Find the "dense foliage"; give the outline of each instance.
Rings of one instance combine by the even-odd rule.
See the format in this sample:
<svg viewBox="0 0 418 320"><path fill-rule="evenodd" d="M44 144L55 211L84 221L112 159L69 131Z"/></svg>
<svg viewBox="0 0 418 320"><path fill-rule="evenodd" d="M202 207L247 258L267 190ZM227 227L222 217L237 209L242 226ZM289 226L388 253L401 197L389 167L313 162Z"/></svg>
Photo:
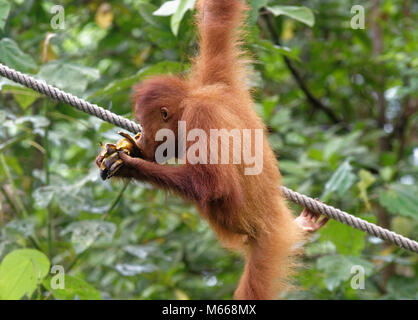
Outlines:
<svg viewBox="0 0 418 320"><path fill-rule="evenodd" d="M93 163L101 141L112 142L118 139L116 128L1 78L0 115L0 298L11 299L124 299L230 299L244 264L239 256L222 248L206 223L199 218L194 208L177 198L138 183L102 182ZM268 125L271 143L277 153L286 186L322 200L353 214L414 239L418 239L418 138L416 134L418 121L418 54L417 3L412 0L351 1L343 0L252 0L246 47L254 58L252 84L257 110ZM193 0L58 1L64 8L64 16L51 0L0 0L0 62L131 118L130 92L133 84L152 74L187 72L197 47L193 19ZM306 246L305 264L295 281L299 289L286 295L290 298L313 299L418 299L418 257L414 254L331 220ZM351 21L360 11L350 11L355 3L364 7L365 29L352 29ZM353 289L353 265L365 272L364 289ZM57 266L65 269L65 289L53 289Z"/></svg>

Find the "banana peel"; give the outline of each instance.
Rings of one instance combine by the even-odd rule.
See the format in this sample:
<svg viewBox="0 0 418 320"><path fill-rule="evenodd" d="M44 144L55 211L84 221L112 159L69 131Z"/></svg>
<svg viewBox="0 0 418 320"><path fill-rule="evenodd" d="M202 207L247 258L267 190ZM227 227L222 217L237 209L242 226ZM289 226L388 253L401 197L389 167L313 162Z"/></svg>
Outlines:
<svg viewBox="0 0 418 320"><path fill-rule="evenodd" d="M119 157L119 152L123 152L132 157L141 157L141 151L138 147L135 141L140 138L141 134L139 133L134 137L124 132L118 132L123 138L115 144L106 144L101 143L102 149L100 155L103 159L100 168L100 175L103 180L108 179L115 175L118 171L123 165L123 161Z"/></svg>

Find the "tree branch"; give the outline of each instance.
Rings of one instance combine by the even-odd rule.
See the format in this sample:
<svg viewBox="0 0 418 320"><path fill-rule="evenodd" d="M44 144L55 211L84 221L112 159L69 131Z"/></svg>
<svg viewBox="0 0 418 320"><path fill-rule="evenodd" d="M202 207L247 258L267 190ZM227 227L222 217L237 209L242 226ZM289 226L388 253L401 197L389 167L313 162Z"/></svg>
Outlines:
<svg viewBox="0 0 418 320"><path fill-rule="evenodd" d="M310 90L307 85L298 71L294 66L291 60L287 57L283 55L283 59L287 67L291 73L293 77L311 105L316 109L322 111L335 123L341 123L345 121L341 120L330 107L325 105L317 98L314 95ZM272 23L270 15L265 14L261 16L265 22L268 30L272 38L272 41L277 45L281 45L279 36L276 31Z"/></svg>

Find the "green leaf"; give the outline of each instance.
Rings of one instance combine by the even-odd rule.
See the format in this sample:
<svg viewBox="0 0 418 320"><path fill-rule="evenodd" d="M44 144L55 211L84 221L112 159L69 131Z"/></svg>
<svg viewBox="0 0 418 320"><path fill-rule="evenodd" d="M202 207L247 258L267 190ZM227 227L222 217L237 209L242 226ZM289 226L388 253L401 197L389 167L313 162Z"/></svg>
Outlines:
<svg viewBox="0 0 418 320"><path fill-rule="evenodd" d="M275 16L284 15L301 22L311 27L313 27L315 20L314 15L311 9L308 8L303 6L287 6L277 5L275 6L267 7L267 11L268 10L274 14Z"/></svg>
<svg viewBox="0 0 418 320"><path fill-rule="evenodd" d="M63 212L70 216L75 217L81 213L84 208L85 204L85 197L81 193L77 193L73 188L64 188L57 192L56 195L57 203Z"/></svg>
<svg viewBox="0 0 418 320"><path fill-rule="evenodd" d="M40 208L46 208L52 200L55 193L56 188L53 186L46 186L35 189L32 195L36 205Z"/></svg>
<svg viewBox="0 0 418 320"><path fill-rule="evenodd" d="M333 242L329 241L323 241L321 242L316 242L307 244L306 248L305 253L307 257L312 257L320 255L327 255L336 253L336 247Z"/></svg>
<svg viewBox="0 0 418 320"><path fill-rule="evenodd" d="M250 7L251 9L249 17L249 24L250 26L254 25L257 21L259 13L259 10L263 7L267 5L268 1L269 0L250 0Z"/></svg>
<svg viewBox="0 0 418 320"><path fill-rule="evenodd" d="M9 15L11 6L8 0L0 0L0 29L2 30L4 29L7 18Z"/></svg>
<svg viewBox="0 0 418 320"><path fill-rule="evenodd" d="M306 171L297 163L293 161L282 160L279 164L280 170L287 173L288 174L297 176L301 177L305 177L306 175Z"/></svg>
<svg viewBox="0 0 418 320"><path fill-rule="evenodd" d="M371 274L373 270L373 264L363 259L356 257L336 255L330 255L319 258L317 262L317 268L323 271L325 279L324 280L326 286L329 291L333 291L340 285L344 282L350 279L354 275L350 272L353 266L363 266L366 276Z"/></svg>
<svg viewBox="0 0 418 320"><path fill-rule="evenodd" d="M31 249L19 249L8 254L3 260L0 266L0 299L14 300L22 298L26 294L30 297L36 288L42 281L49 271L50 263L47 257L42 252Z"/></svg>
<svg viewBox="0 0 418 320"><path fill-rule="evenodd" d="M414 220L408 217L396 216L391 221L391 230L395 232L408 237L410 236L414 237L414 231L417 230L418 226L418 220Z"/></svg>
<svg viewBox="0 0 418 320"><path fill-rule="evenodd" d="M38 73L38 77L44 80L49 84L57 87L62 90L70 92L77 95L83 94L87 88L89 82L99 79L100 75L98 71L95 69L79 65L71 64L60 61L52 61L42 66Z"/></svg>
<svg viewBox="0 0 418 320"><path fill-rule="evenodd" d="M24 109L25 109L32 105L40 96L42 95L31 89L15 84L13 85L3 85L1 90L4 94L5 93L13 94L13 96L20 106Z"/></svg>
<svg viewBox="0 0 418 320"><path fill-rule="evenodd" d="M332 220L328 222L327 227L322 229L320 233L320 237L321 241L330 241L334 244L336 248L338 253L345 255L359 255L362 251L364 247L366 234L363 232L336 221Z"/></svg>
<svg viewBox="0 0 418 320"><path fill-rule="evenodd" d="M297 53L290 48L283 46L276 45L270 41L260 39L254 47L258 48L267 52L271 54L283 55L299 62L300 62L300 58L298 57Z"/></svg>
<svg viewBox="0 0 418 320"><path fill-rule="evenodd" d="M180 4L180 0L173 0L171 1L167 1L163 3L159 9L154 12L153 11L153 15L158 16L170 16L174 14L177 10Z"/></svg>
<svg viewBox="0 0 418 320"><path fill-rule="evenodd" d="M105 88L98 91L89 97L89 99L100 96L107 95L111 95L118 92L122 90L129 89L135 84L152 75L163 74L173 74L177 73L181 71L181 64L177 62L167 61L163 61L142 69L135 75L128 77L119 79L112 82L105 87Z"/></svg>
<svg viewBox="0 0 418 320"><path fill-rule="evenodd" d="M139 9L139 13L146 23L153 26L153 27L160 28L162 27L162 25L153 15L157 8L152 4L147 2L139 1L138 4Z"/></svg>
<svg viewBox="0 0 418 320"><path fill-rule="evenodd" d="M307 155L308 153L309 158L322 162L324 158L323 152L321 150L313 148L314 149L309 149Z"/></svg>
<svg viewBox="0 0 418 320"><path fill-rule="evenodd" d="M25 238L31 236L33 236L35 232L35 224L33 221L29 220L25 220L21 219L23 220L13 220L8 223L5 227L5 230L9 233L14 233L19 235Z"/></svg>
<svg viewBox="0 0 418 320"><path fill-rule="evenodd" d="M405 185L395 184L393 185L389 185L386 189L381 191L379 195L379 200L380 204L393 214L398 214L418 219L418 187L413 185Z"/></svg>
<svg viewBox="0 0 418 320"><path fill-rule="evenodd" d="M176 11L172 16L171 19L171 28L174 35L177 37L180 24L184 16L187 11L193 9L195 4L196 0L180 0L180 2Z"/></svg>
<svg viewBox="0 0 418 320"><path fill-rule="evenodd" d="M0 39L0 62L10 67L22 72L28 72L32 70L37 68L37 64L32 58L32 57L28 55L21 51L17 44L11 39L7 38Z"/></svg>
<svg viewBox="0 0 418 320"><path fill-rule="evenodd" d="M273 96L262 100L262 108L261 113L263 117L264 120L266 121L271 118L272 114L274 110L278 104L278 100L279 100L278 96Z"/></svg>
<svg viewBox="0 0 418 320"><path fill-rule="evenodd" d="M71 233L71 241L73 245L75 252L78 254L84 251L90 247L94 243L101 242L110 242L113 238L116 231L116 225L112 223L98 220L88 220L86 221L80 221L74 222L67 226L61 233L62 236Z"/></svg>
<svg viewBox="0 0 418 320"><path fill-rule="evenodd" d="M147 264L143 265L139 264L128 264L124 263L126 264L116 264L115 268L118 272L125 276L133 276L144 273L149 273L153 272L158 269L155 265L151 264Z"/></svg>
<svg viewBox="0 0 418 320"><path fill-rule="evenodd" d="M17 124L21 124L26 122L30 122L33 126L35 128L42 128L46 127L50 124L50 120L47 118L43 116L35 115L31 116L23 116L15 120L16 125Z"/></svg>
<svg viewBox="0 0 418 320"><path fill-rule="evenodd" d="M291 118L291 110L287 108L279 108L277 112L273 114L273 115L270 120L270 124L274 129L279 130L286 125Z"/></svg>
<svg viewBox="0 0 418 320"><path fill-rule="evenodd" d="M418 290L417 292L418 284L418 277L412 277L392 276L389 281L387 288L388 294L384 297L388 299L399 300L418 300Z"/></svg>
<svg viewBox="0 0 418 320"><path fill-rule="evenodd" d="M52 289L51 283L52 277L48 277L43 283L43 284L51 293L56 299L65 300L72 300L76 299L87 300L101 300L101 294L98 290L88 283L82 279L68 275L64 275L64 289Z"/></svg>
<svg viewBox="0 0 418 320"><path fill-rule="evenodd" d="M334 173L328 181L325 186L324 192L321 198L325 198L331 193L336 191L339 196L341 196L351 187L357 177L352 173L353 169L348 160L346 160Z"/></svg>

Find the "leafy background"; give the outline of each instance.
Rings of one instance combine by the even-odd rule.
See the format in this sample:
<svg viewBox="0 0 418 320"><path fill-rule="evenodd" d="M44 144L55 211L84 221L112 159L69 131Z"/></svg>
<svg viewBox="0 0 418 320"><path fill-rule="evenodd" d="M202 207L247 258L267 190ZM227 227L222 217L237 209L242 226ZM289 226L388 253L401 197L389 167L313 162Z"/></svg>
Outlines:
<svg viewBox="0 0 418 320"><path fill-rule="evenodd" d="M230 299L244 265L239 256L222 248L205 222L198 217L194 208L173 197L139 183L102 182L93 163L100 141L111 142L118 139L116 128L39 95L2 78L0 84L0 299ZM353 214L414 239L418 239L418 161L417 128L418 54L417 3L411 0L380 0L366 1L328 0L284 1L252 0L246 48L254 57L252 84L257 110L269 127L271 144L277 153L286 186L328 202ZM197 52L192 0L58 1L65 8L65 29L51 28L53 0L0 0L0 62L131 118L130 89L133 84L152 74L188 72L189 58ZM306 246L305 266L294 280L300 290L284 294L288 299L418 299L418 256L331 220ZM351 266L362 265L366 274L365 290L351 289ZM357 3L365 8L365 29L351 29L350 24L353 15L350 8ZM65 271L65 289L51 289L54 275L50 266L61 265Z"/></svg>

